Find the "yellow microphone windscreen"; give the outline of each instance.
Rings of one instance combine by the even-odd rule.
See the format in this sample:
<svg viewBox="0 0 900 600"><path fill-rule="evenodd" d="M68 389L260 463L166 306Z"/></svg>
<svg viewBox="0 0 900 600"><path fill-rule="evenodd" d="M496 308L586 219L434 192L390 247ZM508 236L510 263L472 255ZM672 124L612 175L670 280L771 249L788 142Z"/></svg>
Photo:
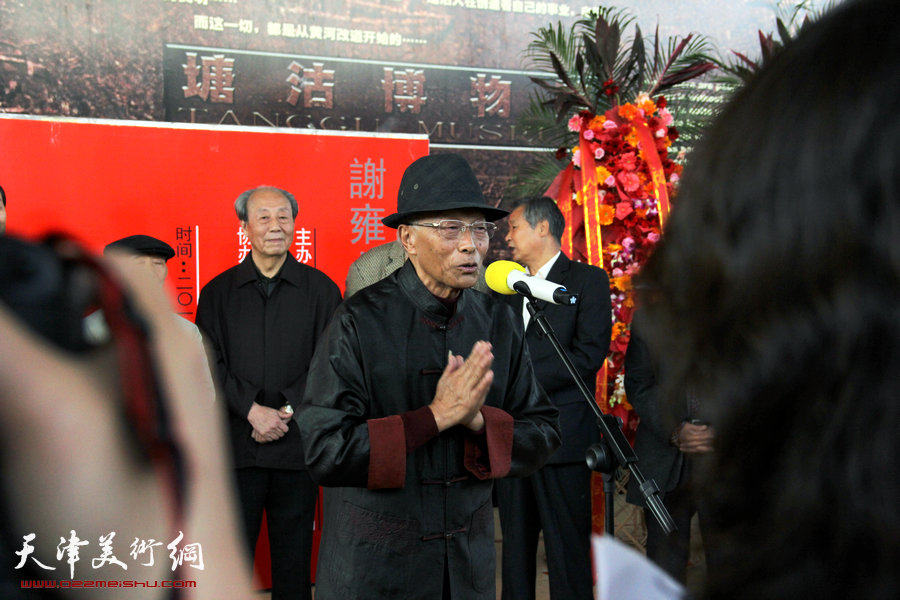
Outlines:
<svg viewBox="0 0 900 600"><path fill-rule="evenodd" d="M494 291L502 294L511 295L516 293L507 283L508 276L512 271L517 270L523 272L527 271L524 267L512 261L504 260L498 260L490 264L485 271L485 280L489 288Z"/></svg>

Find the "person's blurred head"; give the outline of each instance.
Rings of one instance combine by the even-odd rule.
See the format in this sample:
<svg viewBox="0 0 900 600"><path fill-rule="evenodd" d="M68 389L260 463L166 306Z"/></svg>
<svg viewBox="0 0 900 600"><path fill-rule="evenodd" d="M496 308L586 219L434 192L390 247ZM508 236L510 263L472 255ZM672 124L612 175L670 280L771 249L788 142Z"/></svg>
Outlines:
<svg viewBox="0 0 900 600"><path fill-rule="evenodd" d="M110 243L104 249L104 254L114 251L124 252L129 254L133 263L149 270L160 283L164 282L167 275L167 261L175 255L174 249L167 243L147 235L131 235Z"/></svg>
<svg viewBox="0 0 900 600"><path fill-rule="evenodd" d="M801 594L819 598L888 598L900 596L900 498L900 434L900 159L900 21L895 0L849 1L807 29L729 103L692 156L663 242L644 270L652 342L673 391L689 386L698 391L705 414L717 427L718 445L709 489L710 513L719 524L721 569L710 571L711 598L792 598Z"/></svg>
<svg viewBox="0 0 900 600"><path fill-rule="evenodd" d="M5 232L7 216L6 211L6 196L5 191L0 185L0 235L4 234Z"/></svg>

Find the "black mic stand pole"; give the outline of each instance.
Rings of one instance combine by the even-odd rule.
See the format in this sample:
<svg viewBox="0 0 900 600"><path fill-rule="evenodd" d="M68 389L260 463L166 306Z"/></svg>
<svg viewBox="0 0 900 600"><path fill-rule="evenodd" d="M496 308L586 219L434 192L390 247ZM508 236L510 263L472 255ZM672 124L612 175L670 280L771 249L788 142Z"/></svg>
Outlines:
<svg viewBox="0 0 900 600"><path fill-rule="evenodd" d="M602 433L602 442L591 446L588 450L586 460L590 470L600 471L603 475L605 500L605 533L614 536L613 494L614 490L614 474L616 466L613 457L617 460L618 464L629 469L632 477L639 487L646 505L667 535L678 529L659 496L659 488L653 479L646 480L638 466L638 457L622 432L618 418L613 415L603 413L590 391L577 372L541 309L535 307L533 297L526 283L519 281L512 287L526 298L525 302L532 319L537 323L543 336L549 340L597 417L596 422Z"/></svg>

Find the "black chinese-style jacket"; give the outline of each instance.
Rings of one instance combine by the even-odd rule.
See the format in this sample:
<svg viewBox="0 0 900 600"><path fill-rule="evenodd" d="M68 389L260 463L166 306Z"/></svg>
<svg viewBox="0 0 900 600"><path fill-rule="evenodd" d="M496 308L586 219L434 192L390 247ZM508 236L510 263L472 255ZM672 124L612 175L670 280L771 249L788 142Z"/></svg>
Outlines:
<svg viewBox="0 0 900 600"><path fill-rule="evenodd" d="M434 599L441 596L446 567L453 598L495 598L495 557L491 493L493 478L526 475L543 465L559 444L558 413L536 381L520 327L515 326L510 308L485 294L463 289L454 310L436 299L420 281L411 262L397 272L350 297L338 310L313 358L305 398L295 418L300 425L307 463L312 477L325 487L325 519L316 580L317 600L376 598ZM466 357L479 339L492 342L494 379L484 406L485 429L476 435L461 425L447 430L407 454L403 415L430 405L450 351Z"/></svg>

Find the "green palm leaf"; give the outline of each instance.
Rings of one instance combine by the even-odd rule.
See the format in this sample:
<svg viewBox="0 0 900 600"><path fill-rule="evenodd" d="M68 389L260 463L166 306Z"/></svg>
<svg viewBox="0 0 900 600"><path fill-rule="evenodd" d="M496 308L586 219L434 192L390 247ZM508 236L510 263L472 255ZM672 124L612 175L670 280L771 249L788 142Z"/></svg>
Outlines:
<svg viewBox="0 0 900 600"><path fill-rule="evenodd" d="M649 39L643 35L634 18L625 10L602 6L567 28L558 22L541 28L533 34L526 51L526 58L532 69L547 73L547 77L531 77L538 87L525 114L519 120L520 127L538 136L548 147L567 148L575 143L577 136L567 130L568 118L583 109L599 115L619 103L632 101L642 92L653 94L677 92L681 86L707 73L716 67L706 38L697 34L661 41L658 29ZM679 127L689 140L702 127L710 110L697 95L675 93L669 100L670 110L679 117ZM545 190L563 165L552 154L549 159L533 161L514 178L515 189ZM684 110L678 104L678 98L690 99ZM697 110L697 116L690 115L690 110Z"/></svg>

